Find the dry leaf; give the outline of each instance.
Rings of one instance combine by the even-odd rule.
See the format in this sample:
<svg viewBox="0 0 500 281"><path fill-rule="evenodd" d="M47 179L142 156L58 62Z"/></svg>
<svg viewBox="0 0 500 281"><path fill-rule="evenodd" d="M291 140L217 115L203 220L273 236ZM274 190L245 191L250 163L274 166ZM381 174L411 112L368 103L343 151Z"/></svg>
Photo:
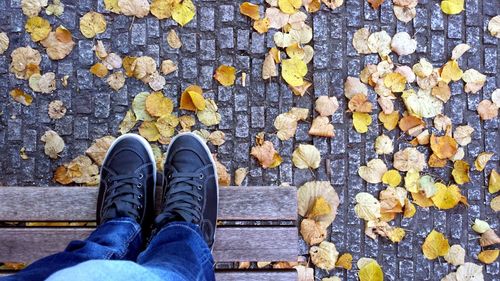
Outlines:
<svg viewBox="0 0 500 281"><path fill-rule="evenodd" d="M328 181L311 181L313 182L308 182L301 186L297 192L298 204L298 214L304 217L306 217L322 223L324 228L328 227L334 220L336 216L338 207L340 203L340 200L335 190Z"/></svg>
<svg viewBox="0 0 500 281"><path fill-rule="evenodd" d="M431 89L434 85L428 90L424 90L420 89L416 94L413 90L404 91L402 97L407 109L408 109L409 113L419 117L427 118L431 118L437 115L442 113L443 109L443 102L435 97L431 93Z"/></svg>
<svg viewBox="0 0 500 281"><path fill-rule="evenodd" d="M289 59L282 60L282 76L285 81L291 86L297 87L303 85L304 81L303 78L307 73L307 66L305 62L298 58L293 58Z"/></svg>
<svg viewBox="0 0 500 281"><path fill-rule="evenodd" d="M148 1L146 0L118 0L118 7L120 8L120 12L123 14L127 16L133 16L138 18L142 18L148 15L150 10L150 5Z"/></svg>
<svg viewBox="0 0 500 281"><path fill-rule="evenodd" d="M360 166L358 170L358 174L359 174L361 178L370 183L379 183L382 181L382 177L387 170L387 167L384 162L380 159L373 159L368 162L366 166Z"/></svg>
<svg viewBox="0 0 500 281"><path fill-rule="evenodd" d="M309 245L314 245L319 243L326 239L327 233L326 227L321 223L315 221L311 219L303 219L300 226L300 233L302 236L305 242Z"/></svg>
<svg viewBox="0 0 500 281"><path fill-rule="evenodd" d="M293 93L298 96L304 96L304 95L312 84L313 83L304 80L304 83L300 86L295 87L291 86L289 87L291 88Z"/></svg>
<svg viewBox="0 0 500 281"><path fill-rule="evenodd" d="M452 173L454 179L457 184L463 184L469 182L470 182L469 171L469 164L466 162L462 160L458 160L454 162L454 167Z"/></svg>
<svg viewBox="0 0 500 281"><path fill-rule="evenodd" d="M252 147L251 151L251 155L255 157L263 168L274 168L280 165L282 161L281 157L275 149L273 143L269 141L265 141L262 145L258 145L254 147Z"/></svg>
<svg viewBox="0 0 500 281"><path fill-rule="evenodd" d="M491 18L488 24L488 29L491 35L495 37L500 38L500 15L494 16L496 17Z"/></svg>
<svg viewBox="0 0 500 281"><path fill-rule="evenodd" d="M41 140L41 141L45 142L44 151L46 155L53 159L57 159L59 156L58 154L62 152L65 146L64 140L54 131L52 130L48 130L42 135Z"/></svg>
<svg viewBox="0 0 500 281"><path fill-rule="evenodd" d="M157 141L159 140L161 136L159 131L155 124L155 122L151 121L145 121L139 126L138 131L139 129L139 134L145 138L147 140L151 142Z"/></svg>
<svg viewBox="0 0 500 281"><path fill-rule="evenodd" d="M119 126L119 130L121 134L124 134L128 132L135 126L137 122L134 112L131 110L129 110L124 117Z"/></svg>
<svg viewBox="0 0 500 281"><path fill-rule="evenodd" d="M365 84L362 83L359 78L353 77L347 77L346 81L344 85L344 95L349 99L358 94L361 94L368 95L368 90Z"/></svg>
<svg viewBox="0 0 500 281"><path fill-rule="evenodd" d="M242 14L249 17L254 20L258 20L260 19L259 10L259 6L255 4L253 4L249 2L244 2L240 5L239 9L241 14Z"/></svg>
<svg viewBox="0 0 500 281"><path fill-rule="evenodd" d="M92 144L85 152L99 167L103 164L106 154L108 150L111 146L115 139L115 137L111 136L105 136L95 140Z"/></svg>
<svg viewBox="0 0 500 281"><path fill-rule="evenodd" d="M393 167L400 171L408 171L412 170L418 171L422 171L426 165L425 161L425 157L423 153L419 152L416 148L409 147L395 153L394 156Z"/></svg>
<svg viewBox="0 0 500 281"><path fill-rule="evenodd" d="M440 256L445 256L449 252L450 248L448 241L444 235L438 231L432 230L426 238L422 246L422 250L425 257L430 260L436 259Z"/></svg>
<svg viewBox="0 0 500 281"><path fill-rule="evenodd" d="M382 178L382 182L385 184L389 185L389 186L394 188L398 186L401 182L402 178L398 171L391 169L393 170L389 170L383 174ZM404 206L404 202L400 205L403 206Z"/></svg>
<svg viewBox="0 0 500 281"><path fill-rule="evenodd" d="M266 54L263 64L262 73L262 78L266 80L267 79L278 76L278 73L276 67L275 61L271 53L267 53L269 54Z"/></svg>
<svg viewBox="0 0 500 281"><path fill-rule="evenodd" d="M268 18L270 21L270 28L276 29L280 29L286 25L288 23L289 19L289 15L282 12L277 8L272 7L268 8L267 7L265 14L265 18Z"/></svg>
<svg viewBox="0 0 500 281"><path fill-rule="evenodd" d="M444 13L450 15L458 14L462 11L464 10L464 0L445 0L441 1L441 9L443 12Z"/></svg>
<svg viewBox="0 0 500 281"><path fill-rule="evenodd" d="M452 185L448 186L448 187L441 183L436 183L435 185L437 189L436 193L431 197L431 199L436 207L440 209L450 209L456 206L460 201L462 196L459 189L456 185Z"/></svg>
<svg viewBox="0 0 500 281"><path fill-rule="evenodd" d="M61 119L65 114L67 110L62 101L58 100L53 100L55 101L50 102L48 106L48 114L51 119Z"/></svg>
<svg viewBox="0 0 500 281"><path fill-rule="evenodd" d="M304 144L300 144L294 151L292 155L292 161L295 166L300 169L315 169L319 167L321 158L319 150L313 145Z"/></svg>
<svg viewBox="0 0 500 281"><path fill-rule="evenodd" d="M389 114L385 114L384 112L380 112L378 116L378 119L382 122L384 127L389 131L393 130L397 126L399 119L399 113L396 111L393 112Z"/></svg>
<svg viewBox="0 0 500 281"><path fill-rule="evenodd" d="M391 51L391 38L387 33L387 32L383 30L381 31L370 34L369 38L368 39L368 46L373 53L377 53L381 56L383 57L388 55Z"/></svg>
<svg viewBox="0 0 500 281"><path fill-rule="evenodd" d="M486 247L491 245L498 244L500 243L500 237L496 234L494 230L490 229L489 229L482 234L480 240L479 240L481 248L482 247Z"/></svg>
<svg viewBox="0 0 500 281"><path fill-rule="evenodd" d="M179 120L176 115L170 114L166 114L168 115L163 115L162 117L158 118L155 124L161 136L159 140L160 143L165 144L170 142L170 138L175 134L175 129L179 123Z"/></svg>
<svg viewBox="0 0 500 281"><path fill-rule="evenodd" d="M29 79L29 86L36 92L40 92L45 94L49 94L53 92L56 88L55 74L52 72L48 72L43 75L35 74L31 75Z"/></svg>
<svg viewBox="0 0 500 281"><path fill-rule="evenodd" d="M216 170L218 178L218 181L219 185L224 186L229 186L231 181L231 177L229 173L228 174L227 169L215 156L214 158L216 166Z"/></svg>
<svg viewBox="0 0 500 281"><path fill-rule="evenodd" d="M238 168L235 172L234 181L236 186L241 186L246 177L246 176L248 173L248 168L241 167L243 168Z"/></svg>
<svg viewBox="0 0 500 281"><path fill-rule="evenodd" d="M377 101L381 108L384 114L390 114L394 112L394 104L390 98L381 96L381 97L378 98Z"/></svg>
<svg viewBox="0 0 500 281"><path fill-rule="evenodd" d="M73 182L82 184L93 185L97 185L99 181L99 170L97 165L93 164L91 159L84 155L82 155L77 157L70 162L58 167L54 173L54 180L59 183L64 184L69 184Z"/></svg>
<svg viewBox="0 0 500 281"><path fill-rule="evenodd" d="M174 5L175 1L171 0L154 0L151 2L150 9L152 15L153 15L160 20L169 18L172 16L172 12Z"/></svg>
<svg viewBox="0 0 500 281"><path fill-rule="evenodd" d="M383 272L379 264L374 260L370 259L370 261L366 263L363 264L363 266L360 266L360 262L358 260L358 266L360 269L359 273L358 273L360 281L383 281L384 277Z"/></svg>
<svg viewBox="0 0 500 281"><path fill-rule="evenodd" d="M178 49L182 47L182 43L177 33L174 29L172 29L168 32L167 37L167 42L171 48L176 49Z"/></svg>
<svg viewBox="0 0 500 281"><path fill-rule="evenodd" d="M449 61L442 67L441 72L441 78L444 82L448 83L451 81L457 81L461 79L464 73L463 72L460 68L457 61L456 60L452 60L450 61Z"/></svg>
<svg viewBox="0 0 500 281"><path fill-rule="evenodd" d="M330 116L334 114L337 109L338 109L339 105L338 101L336 97L321 96L316 100L315 105L315 109L320 115L321 116Z"/></svg>
<svg viewBox="0 0 500 281"><path fill-rule="evenodd" d="M123 67L122 66L122 62L123 62L121 58L118 54L114 53L110 53L103 61L102 63L109 69L107 70L111 70L115 69Z"/></svg>
<svg viewBox="0 0 500 281"><path fill-rule="evenodd" d="M33 16L35 17L30 17L26 22L25 27L26 31L30 34L33 41L36 42L40 41L46 38L49 34L51 30L51 27L49 21L45 19L38 16Z"/></svg>
<svg viewBox="0 0 500 281"><path fill-rule="evenodd" d="M8 49L9 45L9 38L5 32L0 32L0 55L2 54Z"/></svg>
<svg viewBox="0 0 500 281"><path fill-rule="evenodd" d="M221 120L221 114L217 112L218 108L214 100L208 99L206 100L205 101L205 109L203 110L198 110L196 113L198 118L200 122L206 126L211 126L219 124Z"/></svg>
<svg viewBox="0 0 500 281"><path fill-rule="evenodd" d="M218 82L224 86L232 86L234 83L236 77L235 74L236 70L234 67L225 65L220 65L217 69L214 75L214 77Z"/></svg>
<svg viewBox="0 0 500 281"><path fill-rule="evenodd" d="M153 117L146 111L146 100L150 94L147 92L141 92L135 96L133 101L132 104L132 108L137 120L148 121L152 121Z"/></svg>
<svg viewBox="0 0 500 281"><path fill-rule="evenodd" d="M466 84L464 89L466 93L476 93L480 90L481 90L484 85L486 81L486 75L481 74L481 73L474 69L468 69L463 73L462 80L467 83Z"/></svg>
<svg viewBox="0 0 500 281"><path fill-rule="evenodd" d="M366 133L368 130L368 126L372 123L372 119L370 115L368 113L354 112L353 115L353 125L355 129L358 133Z"/></svg>
<svg viewBox="0 0 500 281"><path fill-rule="evenodd" d="M370 4L371 5L373 9L379 9L379 8L382 4L385 1L383 0L368 0L368 4L369 2Z"/></svg>
<svg viewBox="0 0 500 281"><path fill-rule="evenodd" d="M471 48L468 44L462 43L454 47L453 51L452 49L452 54L451 58L452 60L456 60L458 59L466 52Z"/></svg>
<svg viewBox="0 0 500 281"><path fill-rule="evenodd" d="M157 72L155 72L149 76L149 79L148 84L151 88L152 90L157 91L161 91L165 85L166 83L166 79Z"/></svg>
<svg viewBox="0 0 500 281"><path fill-rule="evenodd" d="M48 55L50 59L55 60L59 60L63 59L70 54L72 50L75 45L75 43L72 38L71 32L65 28L59 25L55 32L50 32L47 38L46 38L40 42L46 49Z"/></svg>
<svg viewBox="0 0 500 281"><path fill-rule="evenodd" d="M491 264L496 261L500 253L500 250L498 249L494 249L492 250L485 250L479 253L478 256L478 260L485 264Z"/></svg>
<svg viewBox="0 0 500 281"><path fill-rule="evenodd" d="M331 138L335 136L334 130L334 126L330 123L330 121L328 117L318 116L313 121L310 129L309 132L310 135L322 137L327 137Z"/></svg>
<svg viewBox="0 0 500 281"><path fill-rule="evenodd" d="M495 193L499 191L500 191L500 174L495 171L497 170L492 170L490 174L488 186L488 191L491 193Z"/></svg>
<svg viewBox="0 0 500 281"><path fill-rule="evenodd" d="M465 263L465 254L466 254L465 250L461 245L455 244L450 247L450 249L446 255L444 255L444 259L449 263L455 266L461 265Z"/></svg>
<svg viewBox="0 0 500 281"><path fill-rule="evenodd" d="M108 70L106 66L105 66L101 63L96 63L90 68L90 72L96 76L100 78L101 78L105 77L108 73Z"/></svg>
<svg viewBox="0 0 500 281"><path fill-rule="evenodd" d="M319 246L314 246L310 248L309 253L311 257L313 264L322 269L327 270L332 270L335 266L339 253L338 253L334 244L326 241L322 241Z"/></svg>
<svg viewBox="0 0 500 281"><path fill-rule="evenodd" d="M390 154L392 153L394 149L392 140L391 139L391 138L386 135L382 134L383 135L378 136L375 141L375 152L380 155L383 154Z"/></svg>
<svg viewBox="0 0 500 281"><path fill-rule="evenodd" d="M192 111L200 110L204 110L206 106L206 103L204 98L203 95L201 87L200 87L196 85L190 85L182 94L179 108L182 109Z"/></svg>
<svg viewBox="0 0 500 281"><path fill-rule="evenodd" d="M24 16L25 14L28 18L36 16L39 14L42 8L47 6L48 2L47 0L22 0L21 2L21 6Z"/></svg>
<svg viewBox="0 0 500 281"><path fill-rule="evenodd" d="M18 88L17 88L10 91L10 96L17 102L23 105L27 106L31 105L32 101L33 101L33 97L26 93L22 90Z"/></svg>
<svg viewBox="0 0 500 281"><path fill-rule="evenodd" d="M352 262L353 258L351 254L349 253L343 253L338 259L335 266L338 267L345 268L343 269L351 270L352 268Z"/></svg>
<svg viewBox="0 0 500 281"><path fill-rule="evenodd" d="M147 97L145 101L145 107L147 112L152 116L156 117L160 117L168 115L172 113L173 109L173 101L168 98L164 96L162 92L154 92L147 96Z"/></svg>
<svg viewBox="0 0 500 281"><path fill-rule="evenodd" d="M175 1L174 3L174 7L172 11L172 18L178 23L182 26L183 26L190 22L194 17L196 13L196 8L192 1L190 0L184 0L182 1Z"/></svg>
<svg viewBox="0 0 500 281"><path fill-rule="evenodd" d="M120 7L118 5L118 0L104 0L105 9L117 14L120 14Z"/></svg>
<svg viewBox="0 0 500 281"><path fill-rule="evenodd" d="M416 16L416 8L414 7L404 7L396 5L393 6L394 13L397 19L402 22L407 23L414 19Z"/></svg>
<svg viewBox="0 0 500 281"><path fill-rule="evenodd" d="M103 15L99 13L92 11L85 14L85 15L80 18L80 30L83 35L87 38L92 38L99 34L103 33L106 29L107 24L105 19ZM122 1L124 0L119 0Z"/></svg>
<svg viewBox="0 0 500 281"><path fill-rule="evenodd" d="M497 196L491 200L490 205L491 209L496 212L499 212L500 210L500 196Z"/></svg>
<svg viewBox="0 0 500 281"><path fill-rule="evenodd" d="M356 198L355 212L358 217L367 221L375 221L381 217L381 209L380 202L374 197L370 194L365 192L361 192L356 195L355 200Z"/></svg>
<svg viewBox="0 0 500 281"><path fill-rule="evenodd" d="M497 106L489 100L483 100L478 104L477 109L478 113L482 120L488 120L496 118L498 115L499 107Z"/></svg>
<svg viewBox="0 0 500 281"><path fill-rule="evenodd" d="M142 56L134 59L130 67L135 78L139 79L145 83L148 83L150 80L152 75L157 72L156 69L156 62L153 58L146 56ZM126 58L125 57L123 61L124 69L126 69L125 64L126 64L125 60Z"/></svg>
<svg viewBox="0 0 500 281"><path fill-rule="evenodd" d="M176 71L177 69L177 65L171 60L163 60L161 66L161 70L164 75L167 75L171 73Z"/></svg>
<svg viewBox="0 0 500 281"><path fill-rule="evenodd" d="M352 43L354 47L359 54L371 54L372 52L369 47L368 44L368 37L370 36L370 32L368 28L361 28L356 31L353 36Z"/></svg>
<svg viewBox="0 0 500 281"><path fill-rule="evenodd" d="M436 155L438 157L441 159L448 159L450 158L457 152L458 146L457 142L452 137L447 135L439 137L432 134L431 137L430 141L430 145L432 150Z"/></svg>
<svg viewBox="0 0 500 281"><path fill-rule="evenodd" d="M126 80L124 75L123 72L119 71L111 74L106 80L108 84L113 90L118 91L124 86Z"/></svg>
<svg viewBox="0 0 500 281"><path fill-rule="evenodd" d="M414 53L417 47L417 42L416 40L411 38L409 34L406 32L397 32L393 37L391 41L391 49L400 56L405 55L409 55Z"/></svg>
<svg viewBox="0 0 500 281"><path fill-rule="evenodd" d="M475 167L477 171L483 171L487 163L491 158L494 154L494 153L485 152L481 152L477 157L474 163ZM494 171L493 169L492 172Z"/></svg>
<svg viewBox="0 0 500 281"><path fill-rule="evenodd" d="M439 81L437 85L436 86L432 88L431 92L432 96L433 96L446 103L450 98L451 96L451 90L447 83L443 81Z"/></svg>
<svg viewBox="0 0 500 281"><path fill-rule="evenodd" d="M281 114L277 116L274 122L274 127L278 130L277 135L280 140L287 140L293 137L295 134L297 128L297 124L298 120L296 116L289 112L286 112Z"/></svg>

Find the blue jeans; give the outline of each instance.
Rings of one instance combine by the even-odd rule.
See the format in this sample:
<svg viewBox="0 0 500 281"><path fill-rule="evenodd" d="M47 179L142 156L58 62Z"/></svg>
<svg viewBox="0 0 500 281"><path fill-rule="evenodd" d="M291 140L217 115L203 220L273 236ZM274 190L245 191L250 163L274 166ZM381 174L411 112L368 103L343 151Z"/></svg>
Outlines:
<svg viewBox="0 0 500 281"><path fill-rule="evenodd" d="M131 219L125 218L117 218L100 225L85 241L72 241L64 251L38 260L17 274L1 278L1 281L20 280L25 281L47 280L51 281L114 280L144 280L215 281L214 262L210 250L204 240L198 226L184 222L173 222L166 225L155 235L145 250L141 252L142 239L140 225Z"/></svg>

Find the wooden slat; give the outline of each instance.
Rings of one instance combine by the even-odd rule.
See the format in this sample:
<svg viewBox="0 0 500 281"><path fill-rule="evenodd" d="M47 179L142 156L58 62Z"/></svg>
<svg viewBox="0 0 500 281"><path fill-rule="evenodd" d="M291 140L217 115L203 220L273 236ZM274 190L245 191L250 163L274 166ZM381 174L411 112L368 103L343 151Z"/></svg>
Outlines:
<svg viewBox="0 0 500 281"><path fill-rule="evenodd" d="M95 221L96 198L98 189L94 187L0 187L0 221ZM295 221L297 218L296 187L220 187L219 220L290 220Z"/></svg>
<svg viewBox="0 0 500 281"><path fill-rule="evenodd" d="M279 281L288 281L297 280L297 271L215 271L216 281ZM0 273L0 277L4 277L10 275L5 273Z"/></svg>
<svg viewBox="0 0 500 281"><path fill-rule="evenodd" d="M213 253L214 259L219 262L244 261L296 261L298 254L298 235L296 227L217 227L215 247ZM40 258L63 250L70 241L85 239L93 229L87 228L0 228L0 261L23 262L29 263Z"/></svg>

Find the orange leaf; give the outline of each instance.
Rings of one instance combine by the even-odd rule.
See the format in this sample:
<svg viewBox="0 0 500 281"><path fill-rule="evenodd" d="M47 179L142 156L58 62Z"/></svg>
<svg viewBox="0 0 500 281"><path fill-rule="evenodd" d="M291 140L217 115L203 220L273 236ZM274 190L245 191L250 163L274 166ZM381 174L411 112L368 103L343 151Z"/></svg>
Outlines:
<svg viewBox="0 0 500 281"><path fill-rule="evenodd" d="M204 110L206 106L205 99L203 98L202 91L201 87L200 87L196 85L192 85L188 87L187 87L185 91L184 91L181 96L180 107L178 108L191 111L201 110Z"/></svg>
<svg viewBox="0 0 500 281"><path fill-rule="evenodd" d="M101 78L105 77L108 73L108 69L101 63L96 63L90 68L90 72L96 76L100 78Z"/></svg>
<svg viewBox="0 0 500 281"><path fill-rule="evenodd" d="M240 13L244 15L249 17L254 20L259 20L260 17L259 12L259 6L251 3L249 2L245 2L240 5Z"/></svg>
<svg viewBox="0 0 500 281"><path fill-rule="evenodd" d="M367 1L371 4L372 8L376 9L380 9L378 8L381 6L384 1L385 0L369 0Z"/></svg>
<svg viewBox="0 0 500 281"><path fill-rule="evenodd" d="M432 133L430 140L430 145L432 150L436 155L439 159L448 159L454 156L458 149L458 145L456 141L451 137L446 135L441 137L437 137L433 134Z"/></svg>

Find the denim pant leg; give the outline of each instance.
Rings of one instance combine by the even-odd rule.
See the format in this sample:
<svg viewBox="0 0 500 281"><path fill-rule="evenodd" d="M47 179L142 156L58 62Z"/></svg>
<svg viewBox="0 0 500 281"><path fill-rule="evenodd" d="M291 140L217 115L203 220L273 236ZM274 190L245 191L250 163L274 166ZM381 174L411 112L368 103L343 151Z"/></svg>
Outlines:
<svg viewBox="0 0 500 281"><path fill-rule="evenodd" d="M53 273L57 271L89 260L100 259L126 259L135 260L141 249L142 240L141 233L141 228L139 224L133 220L128 218L119 218L108 221L95 229L86 240L80 241L72 241L63 252L57 253L39 260L33 263L23 270L16 274L2 278L0 278L1 281L22 281L27 280L31 281L44 280Z"/></svg>
<svg viewBox="0 0 500 281"><path fill-rule="evenodd" d="M205 242L198 226L190 223L182 222L173 222L164 226L153 238L146 250L138 256L137 263L141 265L164 280L193 281L215 281L214 266L214 261L210 250Z"/></svg>

